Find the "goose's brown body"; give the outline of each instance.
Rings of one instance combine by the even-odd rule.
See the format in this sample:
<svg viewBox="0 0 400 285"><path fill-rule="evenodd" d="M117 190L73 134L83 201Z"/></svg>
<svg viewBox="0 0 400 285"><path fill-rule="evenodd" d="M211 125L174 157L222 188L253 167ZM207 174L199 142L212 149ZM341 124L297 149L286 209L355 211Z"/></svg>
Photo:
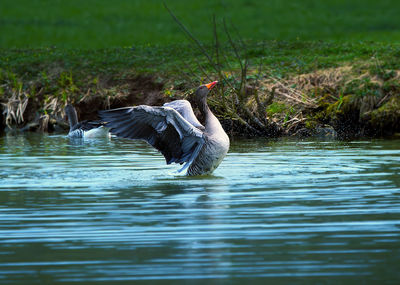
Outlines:
<svg viewBox="0 0 400 285"><path fill-rule="evenodd" d="M213 172L220 164L227 153L229 149L229 137L225 134L226 138L207 136L205 138L205 143L203 147L188 169L187 174L191 176L198 175L209 174Z"/></svg>
<svg viewBox="0 0 400 285"><path fill-rule="evenodd" d="M87 138L108 137L109 133L107 128L105 128L103 123L99 121L89 121L85 120L85 121L78 122L78 118L77 113L75 109L71 104L67 104L65 108L65 112L68 118L70 128L69 132L67 136L74 139L77 138Z"/></svg>

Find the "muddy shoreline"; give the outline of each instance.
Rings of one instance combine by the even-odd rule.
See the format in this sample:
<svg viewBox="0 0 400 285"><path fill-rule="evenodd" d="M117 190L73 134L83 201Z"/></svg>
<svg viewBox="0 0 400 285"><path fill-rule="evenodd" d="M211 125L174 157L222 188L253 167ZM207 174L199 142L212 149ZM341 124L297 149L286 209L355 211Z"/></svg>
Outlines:
<svg viewBox="0 0 400 285"><path fill-rule="evenodd" d="M265 115L261 118L267 127L262 129L253 123L254 118L243 116L245 122L232 118L220 102L218 92L214 92L209 98L211 110L218 116L226 132L233 136L258 137L270 137L293 136L298 138L315 137L326 139L346 139L399 136L400 130L400 88L397 82L399 77L397 71L388 81L376 78L373 84L369 81L361 82L355 91L343 92L344 85L350 85L348 77L351 72L347 69L327 70L293 77L285 81L286 85L272 81L266 76L264 80L252 85L250 80L248 84L249 94L247 101L248 109L256 114L258 108L251 94L257 94L259 100L264 100L265 110L260 111ZM189 99L194 86L190 81L173 86L167 79L163 80L153 75L130 75L97 78L95 82L93 78L88 78L86 84L79 86L73 82L65 82L49 89L41 80L20 81L20 87L3 84L3 93L1 99L0 132L65 132L69 129L63 109L67 101L75 106L80 120L93 120L98 119L97 113L99 110L144 104L149 105L159 105L172 100L183 98ZM307 101L302 97L294 97L298 94L308 94ZM356 92L364 90L364 95ZM66 76L61 73L57 77ZM337 90L342 90L339 94Z"/></svg>

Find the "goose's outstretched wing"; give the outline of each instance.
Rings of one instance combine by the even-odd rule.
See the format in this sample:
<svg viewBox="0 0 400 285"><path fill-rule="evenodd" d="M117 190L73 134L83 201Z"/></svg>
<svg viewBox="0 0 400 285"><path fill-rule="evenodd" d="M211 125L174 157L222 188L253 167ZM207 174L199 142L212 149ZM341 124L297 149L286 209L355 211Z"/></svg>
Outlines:
<svg viewBox="0 0 400 285"><path fill-rule="evenodd" d="M205 129L203 125L198 121L194 113L191 105L189 101L185 100L174 100L176 101L169 102L164 104L163 106L168 107L170 107L176 110L184 118L190 123L197 128L201 130Z"/></svg>
<svg viewBox="0 0 400 285"><path fill-rule="evenodd" d="M203 136L203 132L195 127L190 123L175 109L168 107L154 107L143 105L133 107L128 107L104 111L99 111L100 116L109 128L111 133L123 138L138 139L144 140L157 149L163 154L166 160L167 164L173 163L185 163L184 167L180 170L187 168L198 154L205 141Z"/></svg>

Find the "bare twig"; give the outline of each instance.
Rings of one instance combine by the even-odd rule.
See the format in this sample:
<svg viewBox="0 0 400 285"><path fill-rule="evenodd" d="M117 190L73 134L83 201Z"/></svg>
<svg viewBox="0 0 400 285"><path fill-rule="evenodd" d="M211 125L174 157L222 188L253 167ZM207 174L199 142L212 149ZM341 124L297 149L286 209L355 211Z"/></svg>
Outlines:
<svg viewBox="0 0 400 285"><path fill-rule="evenodd" d="M226 22L227 21L223 20L223 24L225 32L228 38L228 40L230 44L233 49L235 55L240 65L241 69L242 72L244 69L242 61L242 59L235 44L232 39L228 29L227 28Z"/></svg>
<svg viewBox="0 0 400 285"><path fill-rule="evenodd" d="M227 79L221 70L220 66L217 65L213 60L211 56L204 47L202 43L189 31L186 27L175 15L164 2L164 6L167 10L176 23L177 23L184 32L189 39L195 44L200 51L206 58L208 61L210 65L215 71L216 73L220 75L222 80L227 84L233 87Z"/></svg>
<svg viewBox="0 0 400 285"><path fill-rule="evenodd" d="M221 65L219 53L220 48L219 43L217 28L216 24L215 13L213 16L213 23L214 41L216 62L219 67L221 67Z"/></svg>
<svg viewBox="0 0 400 285"><path fill-rule="evenodd" d="M240 66L240 76L235 77L226 52L222 52L220 40L217 28L216 16L214 14L212 19L213 27L213 51L210 53L205 47L186 27L174 14L164 2L165 7L171 16L183 31L192 44L204 55L208 63L222 82L221 88L218 89L218 93L221 99L215 106L219 106L225 114L228 114L233 119L238 121L255 134L260 134L266 131L268 126L265 108L265 103L263 104L258 96L257 92L254 94L258 107L256 112L250 111L246 104L248 103L248 96L252 94L247 92L247 82L248 78L249 62L246 44L236 29L235 31L239 41L238 43L235 42L229 30L225 19L223 19L223 29L226 35L228 42L228 46L233 52L234 57ZM206 78L210 76L198 60L196 60L197 67ZM229 79L223 69L223 60L229 68ZM262 62L260 62L257 80L261 76Z"/></svg>

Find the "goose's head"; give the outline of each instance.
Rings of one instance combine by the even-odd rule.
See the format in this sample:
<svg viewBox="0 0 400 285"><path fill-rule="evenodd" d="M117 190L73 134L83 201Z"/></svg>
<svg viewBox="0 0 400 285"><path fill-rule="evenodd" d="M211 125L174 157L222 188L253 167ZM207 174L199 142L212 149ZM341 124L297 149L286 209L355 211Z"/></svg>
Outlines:
<svg viewBox="0 0 400 285"><path fill-rule="evenodd" d="M70 104L68 104L66 105L64 110L67 116L75 112L75 108Z"/></svg>
<svg viewBox="0 0 400 285"><path fill-rule="evenodd" d="M199 86L195 92L194 97L194 99L197 104L201 103L205 103L206 101L207 96L210 91L218 82L219 81L213 81L213 82Z"/></svg>

